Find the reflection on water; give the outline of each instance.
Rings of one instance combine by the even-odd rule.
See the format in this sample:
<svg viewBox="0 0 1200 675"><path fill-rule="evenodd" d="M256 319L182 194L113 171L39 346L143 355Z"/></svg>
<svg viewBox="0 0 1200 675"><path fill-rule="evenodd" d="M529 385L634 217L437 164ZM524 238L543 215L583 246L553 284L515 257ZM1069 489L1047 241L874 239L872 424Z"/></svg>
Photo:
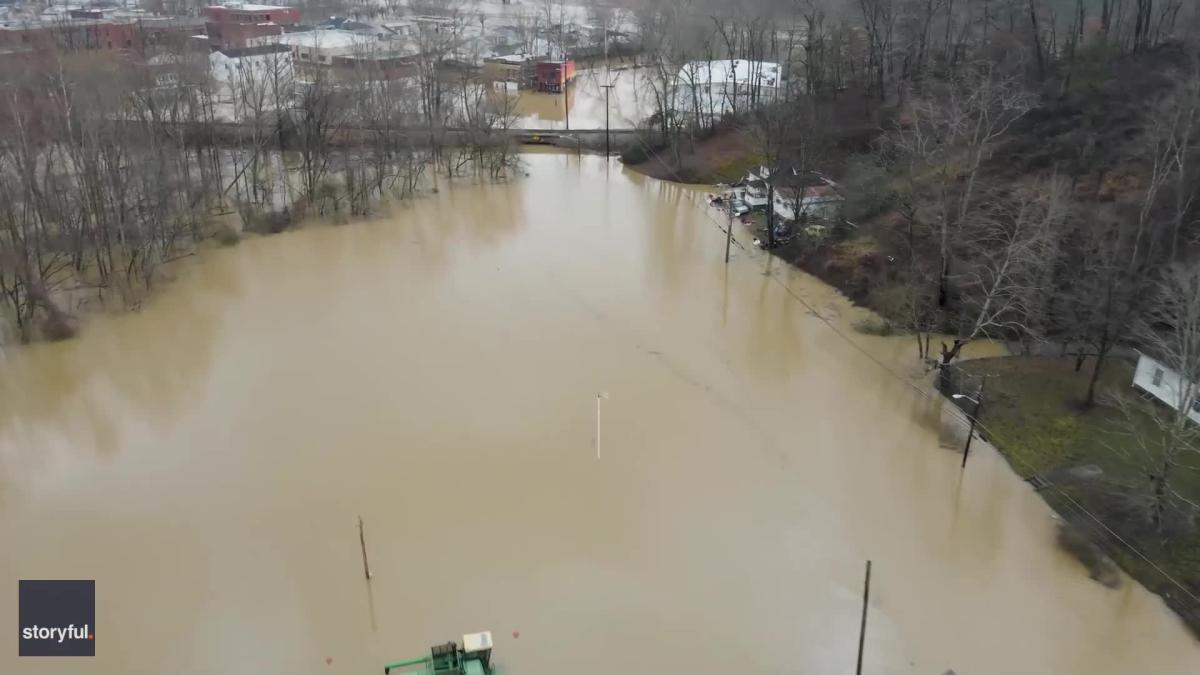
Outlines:
<svg viewBox="0 0 1200 675"><path fill-rule="evenodd" d="M891 378L824 323L846 330L859 315L832 290L750 248L723 266L724 236L694 190L628 174L598 157L527 155L531 177L508 185L447 187L375 221L343 227L314 227L207 253L140 314L97 320L78 341L25 349L0 367L0 452L4 499L0 504L0 607L15 605L16 578L97 578L97 654L89 673L365 673L471 630L491 629L506 672L529 675L667 672L848 672L853 667L863 560L876 561L865 669L872 673L1196 673L1200 649L1158 599L1134 586L1107 592L1055 548L1048 509L995 455L982 448L962 475L958 455L938 446L939 401L918 396L907 380ZM915 351L909 340L852 335L867 354L907 375ZM61 663L0 653L0 673L58 673ZM597 391L605 391L603 461L591 449ZM373 581L364 589L356 518L366 520Z"/></svg>

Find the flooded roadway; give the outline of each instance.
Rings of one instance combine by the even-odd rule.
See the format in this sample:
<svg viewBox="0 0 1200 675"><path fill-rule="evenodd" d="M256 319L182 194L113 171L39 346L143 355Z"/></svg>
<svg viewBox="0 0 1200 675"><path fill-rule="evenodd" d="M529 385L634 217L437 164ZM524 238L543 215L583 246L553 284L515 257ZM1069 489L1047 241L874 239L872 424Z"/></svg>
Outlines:
<svg viewBox="0 0 1200 675"><path fill-rule="evenodd" d="M649 81L648 69L617 64L614 59L614 66L606 71L603 66L581 69L576 79L565 94L553 94L522 90L517 97L515 111L517 117L516 126L529 129L605 129L607 107L609 127L613 129L632 129L651 116L655 110L653 90ZM606 103L605 84L611 85Z"/></svg>
<svg viewBox="0 0 1200 675"><path fill-rule="evenodd" d="M1194 675L1200 667L1200 647L1157 599L1133 584L1106 591L1055 548L1049 510L992 452L980 451L960 475L958 454L938 446L937 408L849 345L796 299L843 327L856 313L825 286L738 248L728 269L721 264L725 239L693 191L628 174L599 158L532 155L529 177L511 185L447 188L374 222L291 232L202 255L140 314L96 320L77 341L21 349L0 366L0 534L0 671L7 674L376 673L388 659L422 655L431 644L487 628L497 637L495 657L509 675L645 673L853 673L864 560L875 561L865 673ZM97 579L96 659L81 661L15 658L17 578ZM904 371L914 356L910 341L853 336L871 356ZM363 516L374 581L364 583L355 518ZM605 390L602 459L593 450L596 393Z"/></svg>

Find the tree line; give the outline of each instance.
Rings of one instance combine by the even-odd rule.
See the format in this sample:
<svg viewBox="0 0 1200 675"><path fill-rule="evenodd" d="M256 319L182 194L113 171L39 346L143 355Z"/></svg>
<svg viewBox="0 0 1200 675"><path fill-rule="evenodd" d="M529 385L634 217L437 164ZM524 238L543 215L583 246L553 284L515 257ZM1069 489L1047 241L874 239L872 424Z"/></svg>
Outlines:
<svg viewBox="0 0 1200 675"><path fill-rule="evenodd" d="M282 48L214 67L209 54L178 44L162 44L144 60L65 48L41 51L18 66L0 69L0 235L0 340L67 337L74 332L74 313L88 306L115 308L136 305L154 285L164 264L193 252L200 243L213 237L230 244L245 230L275 231L306 215L366 215L382 198L407 199L437 174L452 178L472 172L500 180L518 163L510 137L502 132L515 124L515 97L482 84L471 72L448 71L443 64L463 43L452 31L422 30L416 39L422 49L400 72L379 45L363 45L350 67L302 67ZM426 133L417 138L410 131L422 125ZM446 128L459 130L449 140Z"/></svg>
<svg viewBox="0 0 1200 675"><path fill-rule="evenodd" d="M1084 375L1076 398L1082 410L1103 404L1125 415L1112 423L1129 435L1142 481L1101 503L1131 505L1141 525L1120 530L1132 541L1161 553L1194 533L1200 505L1179 486L1200 467L1200 429L1189 416L1200 409L1200 324L1196 320L1200 286L1200 5L1176 0L773 0L720 3L703 0L649 0L632 10L643 41L656 113L651 122L664 156L676 163L715 131L741 133L753 164L766 173L768 188L791 173L837 175L847 198L846 222L813 249L855 232L879 245L858 276L849 290L914 338L916 355L946 384L967 344L991 338L1027 346L1057 343ZM732 58L780 62L788 75L781 87L735 97L724 115L704 114L678 99L698 96L681 64ZM1133 347L1151 355L1181 377L1173 405L1150 409L1124 398L1109 398L1099 385L1116 354ZM767 246L774 246L774 209L767 207Z"/></svg>

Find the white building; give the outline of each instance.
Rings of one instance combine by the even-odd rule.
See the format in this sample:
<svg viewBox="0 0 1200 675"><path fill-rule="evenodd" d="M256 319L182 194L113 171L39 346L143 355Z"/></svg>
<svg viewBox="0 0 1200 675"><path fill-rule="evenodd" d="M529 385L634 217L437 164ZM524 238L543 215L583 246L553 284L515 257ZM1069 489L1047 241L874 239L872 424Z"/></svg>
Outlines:
<svg viewBox="0 0 1200 675"><path fill-rule="evenodd" d="M699 110L699 114L706 117L717 117L736 110L740 111L775 99L782 84L782 69L778 63L741 60L692 61L684 65L677 76L676 107L679 114L690 115Z"/></svg>
<svg viewBox="0 0 1200 675"><path fill-rule="evenodd" d="M773 178L767 167L761 166L749 171L742 182L745 202L753 208L765 209L769 193L768 184L773 185L774 209L776 216L785 221L796 221L800 215L808 219L835 220L840 217L844 201L836 183L814 171L803 172L793 167L782 167Z"/></svg>
<svg viewBox="0 0 1200 675"><path fill-rule="evenodd" d="M295 86L294 62L291 49L280 45L265 45L240 49L230 49L213 52L209 55L211 74L216 87L216 94L222 108L222 117L237 121L249 115L275 109L277 104L284 107L291 105Z"/></svg>
<svg viewBox="0 0 1200 675"><path fill-rule="evenodd" d="M279 38L278 43L291 49L298 65L312 64L331 65L335 57L348 56L372 50L379 46L379 41L371 36L343 30L317 30L285 34Z"/></svg>
<svg viewBox="0 0 1200 675"><path fill-rule="evenodd" d="M1200 390L1197 384L1190 383L1168 366L1143 352L1139 357L1133 380L1133 386L1152 396L1167 405L1178 410L1185 405L1191 406L1186 415L1193 421L1200 424Z"/></svg>

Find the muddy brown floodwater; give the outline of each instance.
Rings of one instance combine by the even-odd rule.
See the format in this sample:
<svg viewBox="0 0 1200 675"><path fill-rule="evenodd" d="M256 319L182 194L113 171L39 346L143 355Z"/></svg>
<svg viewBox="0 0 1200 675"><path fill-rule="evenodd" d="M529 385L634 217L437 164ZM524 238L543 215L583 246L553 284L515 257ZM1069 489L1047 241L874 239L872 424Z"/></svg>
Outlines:
<svg viewBox="0 0 1200 675"><path fill-rule="evenodd" d="M615 64L608 71L599 65L581 70L566 95L534 92L529 90L520 91L516 101L517 127L534 129L565 129L569 125L570 129L604 129L606 120L606 100L604 84L611 85L607 103L608 123L612 129L634 129L654 112L653 94L650 88L648 69Z"/></svg>
<svg viewBox="0 0 1200 675"><path fill-rule="evenodd" d="M17 350L0 367L0 634L0 672L7 674L364 674L467 632L490 629L497 638L495 657L508 675L647 673L852 673L864 560L875 561L865 673L1196 675L1200 648L1157 598L1131 583L1109 592L1055 548L1048 508L993 452L980 451L960 475L958 454L939 445L936 402L921 397L838 336L797 298L838 326L857 313L825 286L741 248L724 268L724 238L694 190L641 178L593 156L530 155L529 177L506 186L454 186L370 223L304 229L201 255L139 314L95 320L78 340ZM16 659L17 578L95 578L98 604L95 660ZM870 355L904 373L914 358L910 341L852 336ZM362 579L357 516L364 517L373 582ZM593 449L596 394L605 391L601 460Z"/></svg>

